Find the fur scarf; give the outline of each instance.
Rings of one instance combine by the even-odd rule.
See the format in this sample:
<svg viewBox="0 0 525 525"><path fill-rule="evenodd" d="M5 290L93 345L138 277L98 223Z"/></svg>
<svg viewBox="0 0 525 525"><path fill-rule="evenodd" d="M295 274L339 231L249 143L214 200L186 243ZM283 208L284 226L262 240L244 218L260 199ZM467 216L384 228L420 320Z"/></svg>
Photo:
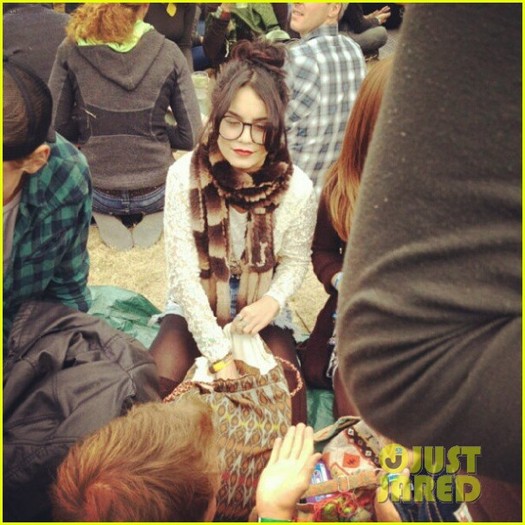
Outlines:
<svg viewBox="0 0 525 525"><path fill-rule="evenodd" d="M285 146L276 154L267 156L264 164L258 172L246 173L234 170L218 150L211 151L207 144L200 144L194 152L191 161L190 190L191 223L198 253L201 282L206 292L219 324L223 326L231 320L230 309L230 292L229 281L231 273L230 263L229 206L234 205L248 213L245 249L240 260L240 284L237 302L237 311L259 299L269 290L276 262L273 247L273 221L274 213L288 187L294 169Z"/></svg>

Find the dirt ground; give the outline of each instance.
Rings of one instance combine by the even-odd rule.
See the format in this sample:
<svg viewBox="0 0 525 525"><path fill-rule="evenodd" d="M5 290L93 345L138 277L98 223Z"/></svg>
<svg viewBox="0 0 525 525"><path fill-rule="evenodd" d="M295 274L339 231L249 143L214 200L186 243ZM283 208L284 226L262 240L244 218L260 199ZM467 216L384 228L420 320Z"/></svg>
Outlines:
<svg viewBox="0 0 525 525"><path fill-rule="evenodd" d="M164 306L166 294L166 269L163 236L153 247L146 249L134 248L130 251L122 252L116 251L106 246L101 240L96 226L91 226L88 241L88 246L91 262L89 281L89 285L108 285L120 287L140 293L162 310ZM326 293L310 268L307 275L301 287L289 303L294 315L295 321L301 329L308 333L312 330L318 313L327 299Z"/></svg>

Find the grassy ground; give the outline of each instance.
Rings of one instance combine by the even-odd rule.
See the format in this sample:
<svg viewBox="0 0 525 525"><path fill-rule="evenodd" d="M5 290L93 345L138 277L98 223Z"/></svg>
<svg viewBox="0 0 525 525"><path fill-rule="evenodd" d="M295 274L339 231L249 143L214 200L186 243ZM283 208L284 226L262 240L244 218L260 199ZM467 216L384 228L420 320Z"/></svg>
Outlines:
<svg viewBox="0 0 525 525"><path fill-rule="evenodd" d="M126 252L118 252L106 246L101 240L96 226L91 226L89 236L88 245L91 261L91 265L89 281L89 285L108 285L120 287L140 293L148 299L162 311L166 295L166 263L163 238L152 247L147 249L134 248ZM295 321L299 327L308 333L313 329L318 312L326 301L327 295L324 289L310 269L301 287L289 303L294 314Z"/></svg>

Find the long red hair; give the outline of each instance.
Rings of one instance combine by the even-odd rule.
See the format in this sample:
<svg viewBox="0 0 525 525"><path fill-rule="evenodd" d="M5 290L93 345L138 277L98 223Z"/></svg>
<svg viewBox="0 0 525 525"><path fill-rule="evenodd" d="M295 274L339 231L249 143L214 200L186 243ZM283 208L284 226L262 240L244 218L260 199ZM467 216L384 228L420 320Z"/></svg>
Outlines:
<svg viewBox="0 0 525 525"><path fill-rule="evenodd" d="M322 197L327 204L329 216L336 231L342 240L347 241L351 225L352 217L365 160L379 111L385 87L389 78L392 67L392 58L387 58L380 61L372 67L366 76L361 86L351 112L346 128L341 152L336 162L331 166L326 174Z"/></svg>

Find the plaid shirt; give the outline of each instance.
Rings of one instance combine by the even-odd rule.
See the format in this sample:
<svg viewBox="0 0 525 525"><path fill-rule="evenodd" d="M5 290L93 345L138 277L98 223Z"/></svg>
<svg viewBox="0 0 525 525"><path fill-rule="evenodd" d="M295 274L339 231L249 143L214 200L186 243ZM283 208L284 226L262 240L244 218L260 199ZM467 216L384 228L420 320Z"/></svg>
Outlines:
<svg viewBox="0 0 525 525"><path fill-rule="evenodd" d="M87 286L89 259L86 246L91 216L91 185L90 174L86 159L75 147L60 135L56 134L56 142L50 143L51 153L47 164L34 175L26 176L16 221L10 263L3 280L3 332L4 356L7 349L7 341L13 320L21 304L28 299L38 299L56 301L86 312L90 304L90 295Z"/></svg>
<svg viewBox="0 0 525 525"><path fill-rule="evenodd" d="M349 38L339 34L336 25L323 25L307 35L289 49L286 66L287 72L287 81L290 91L290 101L287 112L287 136L289 149L294 163L304 170L312 179L318 191L322 188L324 173L337 158L340 152L346 126L353 103L366 72L364 57L359 46Z"/></svg>

